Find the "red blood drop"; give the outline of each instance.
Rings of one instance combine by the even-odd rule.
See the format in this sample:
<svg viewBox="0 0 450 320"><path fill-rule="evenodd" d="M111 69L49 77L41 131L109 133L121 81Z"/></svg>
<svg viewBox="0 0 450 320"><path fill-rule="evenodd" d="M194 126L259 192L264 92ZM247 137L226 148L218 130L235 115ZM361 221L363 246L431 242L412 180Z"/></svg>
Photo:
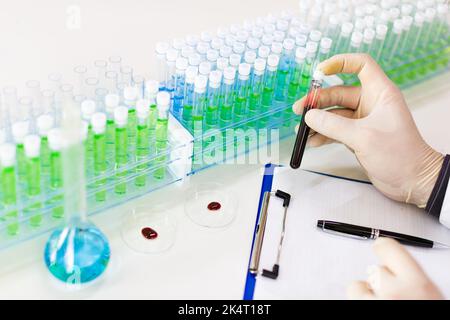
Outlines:
<svg viewBox="0 0 450 320"><path fill-rule="evenodd" d="M144 227L141 231L142 235L147 239L152 240L157 238L158 237L158 233L153 229L149 227Z"/></svg>
<svg viewBox="0 0 450 320"><path fill-rule="evenodd" d="M221 208L221 204L218 202L210 202L207 207L208 209L212 211L216 211L220 209Z"/></svg>

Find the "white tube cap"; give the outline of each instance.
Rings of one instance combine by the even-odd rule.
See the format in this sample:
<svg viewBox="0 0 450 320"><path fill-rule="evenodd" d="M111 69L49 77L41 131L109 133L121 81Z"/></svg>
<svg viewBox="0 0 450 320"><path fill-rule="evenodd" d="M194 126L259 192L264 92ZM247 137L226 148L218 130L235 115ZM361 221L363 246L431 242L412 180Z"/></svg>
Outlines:
<svg viewBox="0 0 450 320"><path fill-rule="evenodd" d="M272 54L268 56L267 61L267 65L269 70L274 71L278 66L279 60L279 56Z"/></svg>
<svg viewBox="0 0 450 320"><path fill-rule="evenodd" d="M194 47L195 47L200 40L200 37L197 35L187 35L185 39L186 39L186 42L189 46Z"/></svg>
<svg viewBox="0 0 450 320"><path fill-rule="evenodd" d="M317 52L317 48L318 46L317 42L313 42L309 41L306 44L306 49L308 54L311 55L316 53Z"/></svg>
<svg viewBox="0 0 450 320"><path fill-rule="evenodd" d="M206 57L208 61L212 62L216 62L219 57L219 52L217 50L211 49L207 51Z"/></svg>
<svg viewBox="0 0 450 320"><path fill-rule="evenodd" d="M166 107L168 108L170 104L170 95L168 92L162 91L157 94L157 106L159 110L162 106L164 108Z"/></svg>
<svg viewBox="0 0 450 320"><path fill-rule="evenodd" d="M36 135L27 135L24 140L24 145L25 153L26 157L30 158L34 158L39 156L40 154L40 146L41 144L40 137Z"/></svg>
<svg viewBox="0 0 450 320"><path fill-rule="evenodd" d="M212 88L219 88L221 83L222 77L222 72L218 70L213 70L209 75L209 86Z"/></svg>
<svg viewBox="0 0 450 320"><path fill-rule="evenodd" d="M152 95L156 95L158 93L159 89L159 81L155 80L147 80L145 83L145 90L148 94ZM120 103L119 102L118 100L116 106Z"/></svg>
<svg viewBox="0 0 450 320"><path fill-rule="evenodd" d="M303 34L299 34L301 35L297 35L295 39L296 45L296 46L300 47L304 47L306 44L307 40L307 36Z"/></svg>
<svg viewBox="0 0 450 320"><path fill-rule="evenodd" d="M198 73L198 67L193 66L189 66L186 70L185 79L186 82L192 84L193 84Z"/></svg>
<svg viewBox="0 0 450 320"><path fill-rule="evenodd" d="M272 35L268 34L264 34L261 40L262 44L266 46L271 46L272 42L273 44L273 39Z"/></svg>
<svg viewBox="0 0 450 320"><path fill-rule="evenodd" d="M232 53L232 48L228 46L224 46L220 48L220 56L225 58L229 58L229 57Z"/></svg>
<svg viewBox="0 0 450 320"><path fill-rule="evenodd" d="M245 50L245 46L244 44L240 42L235 42L237 43L234 43L233 47L233 51L234 53L242 55L243 54Z"/></svg>
<svg viewBox="0 0 450 320"><path fill-rule="evenodd" d="M270 48L266 46L261 46L260 48L259 46L258 53L258 57L265 59L269 56L270 52Z"/></svg>
<svg viewBox="0 0 450 320"><path fill-rule="evenodd" d="M244 59L245 63L247 63L251 65L253 65L257 57L255 51L246 51L244 55Z"/></svg>
<svg viewBox="0 0 450 320"><path fill-rule="evenodd" d="M97 112L92 115L91 120L92 129L95 134L101 134L105 132L106 128L106 122L107 118L105 114L101 112Z"/></svg>
<svg viewBox="0 0 450 320"><path fill-rule="evenodd" d="M176 69L181 71L185 71L188 66L188 61L187 59L182 57L178 57L176 61Z"/></svg>
<svg viewBox="0 0 450 320"><path fill-rule="evenodd" d="M403 28L403 23L402 19L397 19L394 21L393 28L393 32L398 34L402 32Z"/></svg>
<svg viewBox="0 0 450 320"><path fill-rule="evenodd" d="M251 37L253 38L249 38L247 42L247 47L251 50L257 50L260 44L260 43L259 39L255 38Z"/></svg>
<svg viewBox="0 0 450 320"><path fill-rule="evenodd" d="M105 97L105 103L106 109L111 110L112 110L119 105L120 101L120 99L119 95L115 94L107 94Z"/></svg>
<svg viewBox="0 0 450 320"><path fill-rule="evenodd" d="M229 58L229 62L230 66L236 67L236 69L241 61L241 56L237 54L231 54Z"/></svg>
<svg viewBox="0 0 450 320"><path fill-rule="evenodd" d="M264 74L264 73L266 66L266 60L261 58L256 58L254 64L254 72L256 75L260 75Z"/></svg>
<svg viewBox="0 0 450 320"><path fill-rule="evenodd" d="M55 129L51 129L48 133L48 136L49 148L54 151L59 151L62 149L63 143L62 133L61 129L57 128L53 128Z"/></svg>
<svg viewBox="0 0 450 320"><path fill-rule="evenodd" d="M219 57L221 58L218 58L216 62L217 68L217 70L221 70L223 71L228 65L228 59L223 57Z"/></svg>
<svg viewBox="0 0 450 320"><path fill-rule="evenodd" d="M128 110L126 107L122 106L119 106L115 108L114 113L114 120L117 127L123 127L127 125L128 119Z"/></svg>
<svg viewBox="0 0 450 320"><path fill-rule="evenodd" d="M207 79L208 79L205 75L201 75L201 74L196 77L194 87L194 91L197 93L203 93L206 91L207 83Z"/></svg>
<svg viewBox="0 0 450 320"><path fill-rule="evenodd" d="M239 75L239 78L244 80L249 78L250 73L251 69L251 65L246 63L242 63L240 64L239 65L238 71Z"/></svg>
<svg viewBox="0 0 450 320"><path fill-rule="evenodd" d="M342 24L341 29L341 34L348 36L350 35L353 29L353 24L349 22L346 22Z"/></svg>
<svg viewBox="0 0 450 320"><path fill-rule="evenodd" d="M288 38L283 41L283 49L289 51L293 50L295 46L295 40Z"/></svg>
<svg viewBox="0 0 450 320"><path fill-rule="evenodd" d="M283 47L281 43L277 42L273 42L271 48L271 53L274 54L280 55L282 51Z"/></svg>
<svg viewBox="0 0 450 320"><path fill-rule="evenodd" d="M95 113L96 109L96 103L92 100L84 100L81 104L81 108L82 116L84 120L90 121L91 116Z"/></svg>
<svg viewBox="0 0 450 320"><path fill-rule="evenodd" d="M0 145L0 165L3 167L10 167L15 165L16 157L16 148L13 144L7 143Z"/></svg>
<svg viewBox="0 0 450 320"><path fill-rule="evenodd" d="M174 49L168 49L166 53L166 58L167 62L171 63L175 63L175 62L178 57L178 51Z"/></svg>
<svg viewBox="0 0 450 320"><path fill-rule="evenodd" d="M383 40L387 34L388 28L386 25L382 24L378 24L376 28L376 35L377 39Z"/></svg>
<svg viewBox="0 0 450 320"><path fill-rule="evenodd" d="M352 34L351 39L351 43L355 45L357 45L361 44L363 39L363 35L362 33L358 31L354 31Z"/></svg>
<svg viewBox="0 0 450 320"><path fill-rule="evenodd" d="M320 47L323 52L328 52L330 49L332 45L332 39L327 37L323 37L320 41Z"/></svg>
<svg viewBox="0 0 450 320"><path fill-rule="evenodd" d="M48 132L54 125L54 117L50 116L52 115L45 114L40 116L37 119L37 126L38 134L41 136L47 136Z"/></svg>
<svg viewBox="0 0 450 320"><path fill-rule="evenodd" d="M181 50L181 56L187 59L191 56L190 55L194 53L194 51L193 47L189 46L184 46Z"/></svg>
<svg viewBox="0 0 450 320"><path fill-rule="evenodd" d="M364 43L368 44L372 43L373 40L375 36L375 31L372 29L368 28L364 30L363 39Z"/></svg>
<svg viewBox="0 0 450 320"><path fill-rule="evenodd" d="M295 58L297 63L300 63L305 60L305 59L307 55L307 51L305 47L300 47L296 49Z"/></svg>
<svg viewBox="0 0 450 320"><path fill-rule="evenodd" d="M136 104L136 111L137 117L141 119L145 119L148 117L149 113L149 107L150 103L149 100L145 99L139 99Z"/></svg>
<svg viewBox="0 0 450 320"><path fill-rule="evenodd" d="M321 70L316 69L313 74L313 79L315 80L322 81L325 75L324 74Z"/></svg>
<svg viewBox="0 0 450 320"><path fill-rule="evenodd" d="M211 48L215 50L220 50L220 49L224 44L224 40L220 38L214 38L211 42Z"/></svg>
<svg viewBox="0 0 450 320"><path fill-rule="evenodd" d="M322 33L320 31L316 30L312 30L309 35L309 39L310 41L319 42L322 36Z"/></svg>
<svg viewBox="0 0 450 320"><path fill-rule="evenodd" d="M29 130L29 122L27 121L18 121L20 122L15 122L12 126L12 132L13 138L16 143L23 143L24 141L25 136L28 134Z"/></svg>
<svg viewBox="0 0 450 320"><path fill-rule="evenodd" d="M209 43L203 42L199 42L196 47L197 52L201 55L205 55L207 51L210 47L208 44Z"/></svg>
<svg viewBox="0 0 450 320"><path fill-rule="evenodd" d="M199 54L195 53L194 53L190 55L188 61L189 59L189 65L194 66L198 66L200 64L201 60L201 58Z"/></svg>
<svg viewBox="0 0 450 320"><path fill-rule="evenodd" d="M206 61L204 61L200 63L199 68L199 74L202 75L206 75L206 76L210 73L211 69L211 65L210 62Z"/></svg>
<svg viewBox="0 0 450 320"><path fill-rule="evenodd" d="M236 75L236 68L229 66L231 67L226 67L224 70L223 77L224 75L224 80L228 83L233 83Z"/></svg>

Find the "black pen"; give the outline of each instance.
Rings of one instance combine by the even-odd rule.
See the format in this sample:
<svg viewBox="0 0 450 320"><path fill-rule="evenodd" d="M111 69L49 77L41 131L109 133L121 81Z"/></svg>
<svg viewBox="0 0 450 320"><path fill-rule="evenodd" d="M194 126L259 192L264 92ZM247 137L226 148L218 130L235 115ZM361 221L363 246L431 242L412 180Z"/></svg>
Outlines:
<svg viewBox="0 0 450 320"><path fill-rule="evenodd" d="M370 239L373 240L382 237L392 238L403 244L407 245L430 248L449 248L449 246L441 243L409 235L378 229L338 222L323 220L318 220L317 227L321 229L325 232L349 237L353 238L366 240Z"/></svg>

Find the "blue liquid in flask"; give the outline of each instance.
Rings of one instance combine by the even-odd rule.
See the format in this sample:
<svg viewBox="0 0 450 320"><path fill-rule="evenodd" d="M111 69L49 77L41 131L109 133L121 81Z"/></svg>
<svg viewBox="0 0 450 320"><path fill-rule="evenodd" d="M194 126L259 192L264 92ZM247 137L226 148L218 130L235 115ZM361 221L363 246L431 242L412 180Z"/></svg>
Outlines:
<svg viewBox="0 0 450 320"><path fill-rule="evenodd" d="M54 231L47 242L44 254L44 259L48 269L57 279L70 284L80 284L89 282L95 279L103 273L107 267L110 259L110 247L107 239L99 229L90 223L68 226Z"/></svg>

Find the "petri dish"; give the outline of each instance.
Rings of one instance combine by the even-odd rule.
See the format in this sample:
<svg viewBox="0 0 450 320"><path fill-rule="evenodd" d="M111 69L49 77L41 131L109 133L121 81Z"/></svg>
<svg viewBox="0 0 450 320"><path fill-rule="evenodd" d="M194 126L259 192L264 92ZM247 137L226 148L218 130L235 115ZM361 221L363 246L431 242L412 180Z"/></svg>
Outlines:
<svg viewBox="0 0 450 320"><path fill-rule="evenodd" d="M215 228L221 228L229 225L234 220L237 206L237 201L230 192L226 191L224 185L217 183L202 183L188 189L184 209L187 216L196 224L204 227Z"/></svg>
<svg viewBox="0 0 450 320"><path fill-rule="evenodd" d="M154 253L160 253L169 250L173 245L175 241L176 229L176 219L172 214L163 208L148 206L140 206L135 208L125 216L121 231L121 235L123 240L130 249L139 253L151 254Z"/></svg>

